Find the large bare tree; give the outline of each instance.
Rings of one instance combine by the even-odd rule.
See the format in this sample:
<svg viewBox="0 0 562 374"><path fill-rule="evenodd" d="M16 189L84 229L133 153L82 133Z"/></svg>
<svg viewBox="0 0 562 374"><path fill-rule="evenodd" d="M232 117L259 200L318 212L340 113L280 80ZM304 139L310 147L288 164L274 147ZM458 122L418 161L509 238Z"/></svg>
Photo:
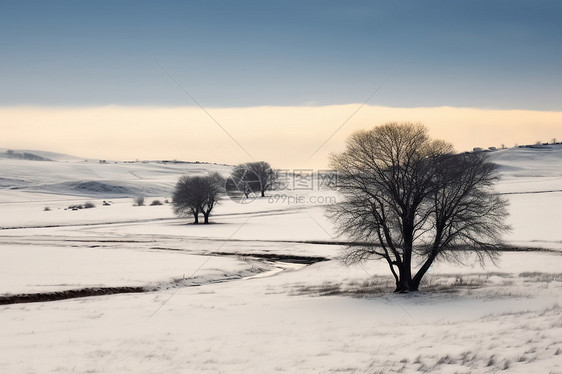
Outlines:
<svg viewBox="0 0 562 374"><path fill-rule="evenodd" d="M422 124L402 123L388 123L368 131L358 131L348 139L346 151L331 157L331 165L338 173L338 188L344 199L330 208L329 213L336 223L341 234L355 243L346 250L344 258L350 264L372 258L381 258L386 260L395 279L397 292L418 290L421 280L434 261L439 258L457 258L468 251L476 252L480 259L495 256L501 233L507 229L503 219L507 216L506 202L493 192L492 187L497 178L496 166L488 161L485 154L454 154L452 146L442 141L430 139L426 128Z"/></svg>

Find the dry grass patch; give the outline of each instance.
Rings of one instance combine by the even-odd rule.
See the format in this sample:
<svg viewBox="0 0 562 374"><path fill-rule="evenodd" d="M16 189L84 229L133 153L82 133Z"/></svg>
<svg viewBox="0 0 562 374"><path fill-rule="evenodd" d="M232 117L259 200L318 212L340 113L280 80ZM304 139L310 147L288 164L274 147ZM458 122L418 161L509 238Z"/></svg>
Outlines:
<svg viewBox="0 0 562 374"><path fill-rule="evenodd" d="M554 273L532 272L524 272L519 274L519 277L524 278L528 278L532 280L532 281L543 282L562 282L562 273Z"/></svg>
<svg viewBox="0 0 562 374"><path fill-rule="evenodd" d="M445 294L449 295L454 294L465 294L475 290L489 288L506 289L507 294L503 296L519 296L507 291L514 281L510 279L512 275L508 273L495 273L475 273L458 275L456 274L433 274L426 277L420 286L420 292L424 294ZM291 295L330 296L336 295L356 297L373 297L387 295L393 292L395 288L395 284L394 279L390 276L373 276L366 279L361 279L345 280L338 282L326 281L320 284L294 284L290 292ZM493 296L502 296L500 292L495 291Z"/></svg>

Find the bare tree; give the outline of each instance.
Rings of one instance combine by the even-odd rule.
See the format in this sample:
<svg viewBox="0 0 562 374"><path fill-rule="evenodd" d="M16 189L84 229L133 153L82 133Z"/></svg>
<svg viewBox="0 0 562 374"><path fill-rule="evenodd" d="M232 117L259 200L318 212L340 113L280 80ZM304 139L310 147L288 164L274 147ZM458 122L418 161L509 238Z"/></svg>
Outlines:
<svg viewBox="0 0 562 374"><path fill-rule="evenodd" d="M207 224L209 223L209 217L211 212L214 207L218 202L220 196L224 191L224 180L218 173L214 173L204 178L204 186L205 192L203 196L202 202L200 206L201 211L204 217L204 223Z"/></svg>
<svg viewBox="0 0 562 374"><path fill-rule="evenodd" d="M174 213L179 216L184 216L193 215L195 224L199 224L199 217L200 209L198 201L196 183L194 179L199 177L181 176L177 183L173 195L172 201Z"/></svg>
<svg viewBox="0 0 562 374"><path fill-rule="evenodd" d="M236 189L243 193L247 198L251 194L261 193L261 197L265 197L265 191L269 189L275 183L276 175L269 163L262 161L257 162L251 162L237 165L234 169L229 179L227 187Z"/></svg>
<svg viewBox="0 0 562 374"><path fill-rule="evenodd" d="M218 173L214 173L207 176L184 176L180 178L176 185L173 195L173 206L175 214L179 216L184 216L193 215L195 224L199 223L199 213L203 214L205 224L209 224L209 217L212 210L217 203L220 196L224 188L224 180Z"/></svg>
<svg viewBox="0 0 562 374"><path fill-rule="evenodd" d="M421 280L435 259L469 249L480 253L493 254L500 233L505 229L503 219L506 215L505 202L492 192L491 188L496 178L496 168L486 160L486 154L454 155L451 145L442 141L430 139L424 126L420 124L402 123L388 123L368 131L358 131L348 139L346 152L331 157L331 166L338 171L338 188L345 199L331 207L329 213L338 226L340 234L346 236L356 243L347 249L344 258L348 263L359 262L374 257L386 260L396 282L396 291L418 290ZM413 262L422 264L416 274L412 272Z"/></svg>

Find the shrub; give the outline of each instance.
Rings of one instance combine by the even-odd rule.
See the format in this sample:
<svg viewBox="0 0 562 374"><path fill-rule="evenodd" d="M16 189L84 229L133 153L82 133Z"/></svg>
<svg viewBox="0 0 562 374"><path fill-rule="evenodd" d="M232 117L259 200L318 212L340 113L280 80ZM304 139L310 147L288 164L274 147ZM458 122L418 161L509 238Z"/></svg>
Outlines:
<svg viewBox="0 0 562 374"><path fill-rule="evenodd" d="M144 204L145 198L143 196L139 196L134 199L134 206L144 206Z"/></svg>
<svg viewBox="0 0 562 374"><path fill-rule="evenodd" d="M153 200L151 204L149 205L154 206L164 205L163 204L160 200Z"/></svg>
<svg viewBox="0 0 562 374"><path fill-rule="evenodd" d="M95 208L95 204L94 203L87 201L89 202L85 202L83 206L85 209L94 208Z"/></svg>
<svg viewBox="0 0 562 374"><path fill-rule="evenodd" d="M51 208L47 206L45 208L44 206L44 211L51 211Z"/></svg>

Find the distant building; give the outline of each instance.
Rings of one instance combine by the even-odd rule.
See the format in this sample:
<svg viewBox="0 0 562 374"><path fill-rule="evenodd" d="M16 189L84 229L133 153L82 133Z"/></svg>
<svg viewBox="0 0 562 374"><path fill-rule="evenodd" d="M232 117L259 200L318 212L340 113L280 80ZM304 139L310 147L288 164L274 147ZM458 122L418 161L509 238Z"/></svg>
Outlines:
<svg viewBox="0 0 562 374"><path fill-rule="evenodd" d="M474 147L473 150L473 152L482 152L483 150L483 148L479 147Z"/></svg>

